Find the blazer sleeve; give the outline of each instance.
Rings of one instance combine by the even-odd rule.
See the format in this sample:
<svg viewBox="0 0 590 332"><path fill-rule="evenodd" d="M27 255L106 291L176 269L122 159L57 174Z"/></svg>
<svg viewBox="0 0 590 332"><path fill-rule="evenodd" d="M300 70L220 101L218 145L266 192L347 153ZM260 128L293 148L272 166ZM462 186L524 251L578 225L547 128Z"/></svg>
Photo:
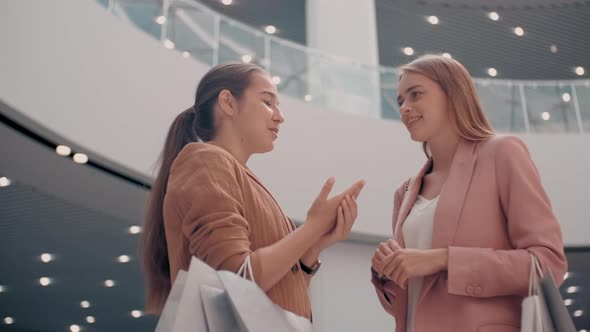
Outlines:
<svg viewBox="0 0 590 332"><path fill-rule="evenodd" d="M371 267L371 281L375 289L380 302L386 312L393 316L394 314L394 306L397 295L401 290L399 286L390 280L382 280L378 276L376 271ZM394 193L394 206L392 220L393 231L395 229L396 223L405 190L403 185Z"/></svg>
<svg viewBox="0 0 590 332"><path fill-rule="evenodd" d="M207 150L205 151L188 151L179 162L179 170L174 170L169 181L174 181L174 173L182 174L180 188L170 193L177 200L182 211L182 233L188 239L190 253L215 269L237 272L247 256L251 253L249 235L250 230L248 222L244 217L245 213L241 186L238 178L236 162L222 152Z"/></svg>
<svg viewBox="0 0 590 332"><path fill-rule="evenodd" d="M506 219L508 236L514 248L513 250L496 250L489 248L450 247L448 265L448 288L450 294L479 297L489 297L513 295L527 296L531 260L529 252L536 256L545 272L550 271L559 286L567 269L567 263L563 247L561 228L554 214L548 197L542 186L540 175L531 158L527 146L517 137L504 137L497 143L495 159L496 178L500 202Z"/></svg>

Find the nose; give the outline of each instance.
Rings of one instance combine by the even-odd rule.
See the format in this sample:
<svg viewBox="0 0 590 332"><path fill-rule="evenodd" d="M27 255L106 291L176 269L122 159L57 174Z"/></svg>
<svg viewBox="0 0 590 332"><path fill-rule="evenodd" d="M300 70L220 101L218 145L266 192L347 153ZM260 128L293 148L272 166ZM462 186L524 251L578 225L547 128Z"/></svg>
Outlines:
<svg viewBox="0 0 590 332"><path fill-rule="evenodd" d="M281 124L285 122L285 119L281 111L277 109L274 113L273 116L273 121L277 122L277 123Z"/></svg>
<svg viewBox="0 0 590 332"><path fill-rule="evenodd" d="M408 102L406 101L404 101L400 107L399 111L401 115L405 115L409 114L409 113L411 109Z"/></svg>

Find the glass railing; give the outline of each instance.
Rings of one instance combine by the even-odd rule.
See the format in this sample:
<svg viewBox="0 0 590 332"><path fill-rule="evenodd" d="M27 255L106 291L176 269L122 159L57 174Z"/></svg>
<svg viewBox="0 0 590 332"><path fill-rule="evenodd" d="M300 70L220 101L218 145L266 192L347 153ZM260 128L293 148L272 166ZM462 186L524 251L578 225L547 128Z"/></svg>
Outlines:
<svg viewBox="0 0 590 332"><path fill-rule="evenodd" d="M191 57L211 66L229 61L240 61L256 63L268 71L283 94L338 111L394 120L399 119L399 112L396 100L398 71L394 68L366 66L342 57L327 54L268 34L220 14L193 0L97 0L109 11L161 41L163 46L178 52L179 56ZM535 133L579 133L590 132L590 80L550 81L519 81L475 78L475 83L487 114L494 128L500 132Z"/></svg>

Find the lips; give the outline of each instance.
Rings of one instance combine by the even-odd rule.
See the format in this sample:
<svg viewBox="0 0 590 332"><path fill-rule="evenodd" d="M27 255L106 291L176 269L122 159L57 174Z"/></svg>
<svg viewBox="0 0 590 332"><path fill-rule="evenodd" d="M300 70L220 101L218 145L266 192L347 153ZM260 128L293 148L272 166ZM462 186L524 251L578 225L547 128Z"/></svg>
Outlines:
<svg viewBox="0 0 590 332"><path fill-rule="evenodd" d="M410 119L406 120L406 125L409 129L410 128L412 127L420 120L424 118L421 116L415 116L417 117L408 118Z"/></svg>
<svg viewBox="0 0 590 332"><path fill-rule="evenodd" d="M269 130L275 134L277 136L278 136L279 130L278 128L270 128Z"/></svg>

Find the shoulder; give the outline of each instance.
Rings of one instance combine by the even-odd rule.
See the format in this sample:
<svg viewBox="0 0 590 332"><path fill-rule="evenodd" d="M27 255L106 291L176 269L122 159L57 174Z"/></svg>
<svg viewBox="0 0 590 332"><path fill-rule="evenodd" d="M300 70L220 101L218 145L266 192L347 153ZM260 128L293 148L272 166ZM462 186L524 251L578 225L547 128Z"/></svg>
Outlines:
<svg viewBox="0 0 590 332"><path fill-rule="evenodd" d="M478 149L480 154L489 155L493 156L494 159L499 160L505 160L510 157L528 155L528 148L522 139L513 135L496 135L478 143Z"/></svg>
<svg viewBox="0 0 590 332"><path fill-rule="evenodd" d="M194 170L196 170L192 168L199 167L214 166L213 169L224 168L232 168L236 166L237 162L235 158L230 153L224 149L211 144L198 142L200 143L190 143L183 148L175 160L172 169L175 169L188 167Z"/></svg>

